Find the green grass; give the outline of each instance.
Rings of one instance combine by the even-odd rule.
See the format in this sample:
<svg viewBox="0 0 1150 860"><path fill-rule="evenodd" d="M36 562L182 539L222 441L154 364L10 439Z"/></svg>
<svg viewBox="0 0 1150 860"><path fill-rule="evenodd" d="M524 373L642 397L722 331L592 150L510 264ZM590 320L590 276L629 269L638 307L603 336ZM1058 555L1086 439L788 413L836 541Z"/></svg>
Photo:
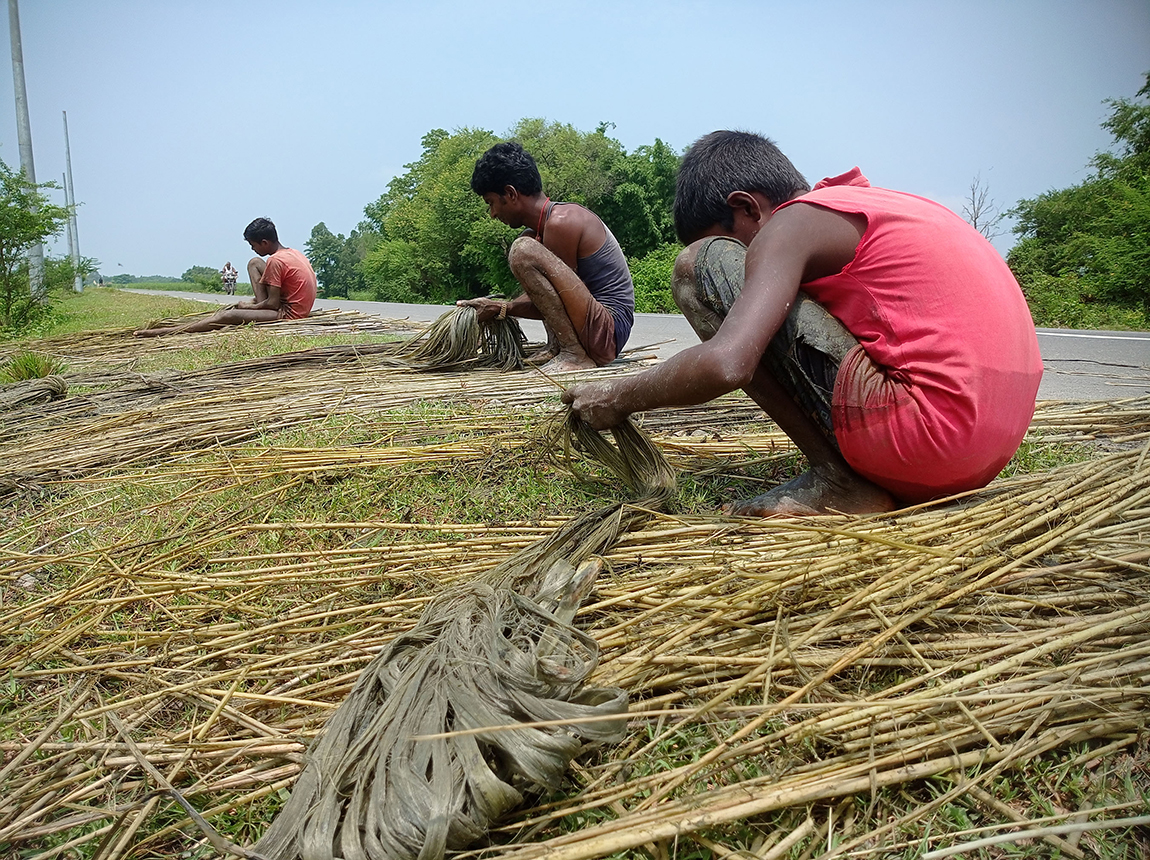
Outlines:
<svg viewBox="0 0 1150 860"><path fill-rule="evenodd" d="M67 366L61 361L51 356L33 351L21 351L12 356L0 366L0 383L40 379L55 374L63 373Z"/></svg>
<svg viewBox="0 0 1150 860"><path fill-rule="evenodd" d="M33 332L24 333L19 339L36 339L96 330L136 328L152 319L179 316L214 309L216 305L163 296L142 295L105 288L88 288L82 293L69 293L54 305L45 321Z"/></svg>

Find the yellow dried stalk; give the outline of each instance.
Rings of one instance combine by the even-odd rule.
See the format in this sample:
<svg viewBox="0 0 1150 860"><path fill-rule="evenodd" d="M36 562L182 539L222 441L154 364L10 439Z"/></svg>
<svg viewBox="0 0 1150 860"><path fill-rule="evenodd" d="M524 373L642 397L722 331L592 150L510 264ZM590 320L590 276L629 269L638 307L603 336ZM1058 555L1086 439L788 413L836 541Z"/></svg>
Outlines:
<svg viewBox="0 0 1150 860"><path fill-rule="evenodd" d="M1036 754L1037 749L1143 725L1148 688L1145 550L1123 538L1108 551L1119 563L1099 562L1096 532L1120 521L1124 534L1147 530L1146 475L1134 451L1007 484L961 512L948 508L863 520L756 523L661 517L607 555L615 573L583 615L605 652L598 681L621 682L649 701L678 701L676 732L699 719L728 740L704 771L688 766L623 782L612 764L593 772L601 786L570 802L519 819L544 823L580 808L614 808L618 823L541 843L568 856L595 856L662 833L663 822L677 821L686 829L868 787L872 769L880 784L951 770L960 762ZM417 595L362 604L355 596L384 570L418 561L418 546L351 547L337 567L320 553L298 560L216 553L207 572L166 563L125 562L126 549L111 551L116 567L96 555L45 554L37 562L85 569L77 587L4 609L0 629L43 631L28 658L63 661L66 675L23 669L15 652L4 664L17 678L102 677L122 688L103 705L86 702L75 715L96 727L106 707L129 715L183 700L220 715L205 744L257 745L227 768L215 753L185 762L205 782L187 793L201 806L221 806L262 777L293 767L297 740L349 691L357 669L414 621L426 599ZM6 778L0 833L46 833L58 817L63 831L76 803L105 810L102 755L118 739L98 733L73 749L43 750L65 766L82 765L72 796L35 777L42 768L19 767ZM143 655L125 660L112 616L132 612L158 599L175 620L133 631ZM140 737L144 754L169 767L187 751L189 725ZM316 590L316 600L267 619L257 611L261 596L294 581ZM904 677L898 685L859 694L844 680L864 676L883 659L896 659ZM819 761L794 760L798 740L834 737L840 753L822 750ZM677 782L686 799L644 813L640 797ZM761 780L737 778L741 763L773 761L782 769ZM453 569L452 541L428 548L429 569ZM733 688L764 697L759 710L729 710ZM764 733L741 730L785 715L788 699L802 716ZM493 560L513 549L477 535L473 550ZM1044 712L1046 728L1024 745L1012 740ZM248 621L210 620L224 606ZM284 706L296 721L268 722ZM1079 655L1052 667L1048 655ZM318 604L321 593L336 596L338 606ZM128 782L119 791L144 791L143 784ZM729 788L703 792L708 782ZM1057 566L1041 562L1056 551Z"/></svg>

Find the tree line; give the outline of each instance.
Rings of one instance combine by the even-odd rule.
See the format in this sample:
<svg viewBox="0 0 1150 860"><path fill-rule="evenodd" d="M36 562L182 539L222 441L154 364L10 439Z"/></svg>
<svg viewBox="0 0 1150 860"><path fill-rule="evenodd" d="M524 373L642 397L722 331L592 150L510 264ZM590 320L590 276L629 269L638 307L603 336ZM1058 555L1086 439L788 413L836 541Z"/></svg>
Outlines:
<svg viewBox="0 0 1150 860"><path fill-rule="evenodd" d="M446 304L461 298L519 291L505 259L517 232L488 217L483 200L471 192L469 181L476 159L493 144L504 139L518 139L537 159L546 192L554 199L581 203L601 216L621 242L635 281L637 311L675 312L669 278L679 246L674 235L671 212L680 154L658 139L629 153L610 133L607 122L588 133L557 122L524 118L502 138L485 129L432 130L422 138L422 155L389 183L383 194L364 208L364 218L346 238L317 223L305 247L326 297L370 296L382 301ZM1150 329L1150 75L1134 99L1107 99L1110 113L1102 125L1113 137L1112 149L1098 153L1089 162L1091 172L1082 183L1022 200L1004 213L1013 219L1018 242L1006 255L1038 325L1075 328ZM53 204L43 190L57 187L53 182L34 185L0 159L0 329L19 332L41 315L49 303L30 294L26 253L31 246L61 232L69 210ZM964 215L989 238L998 232L1001 217L977 176ZM65 292L75 276L67 259L47 260L45 278L46 296ZM218 290L220 274L212 267L192 266L181 279ZM111 278L112 283L170 280L121 274ZM81 274L93 274L96 261L82 259Z"/></svg>
<svg viewBox="0 0 1150 860"><path fill-rule="evenodd" d="M364 290L380 301L443 304L493 293L514 295L519 289L507 265L507 251L518 232L487 216L486 204L469 189L475 161L492 145L504 139L518 139L533 156L540 169L545 192L553 199L580 203L598 214L616 235L633 270L637 310L655 312L675 311L669 288L670 269L677 251L671 213L679 155L660 139L629 152L608 133L611 127L606 122L587 134L570 125L524 118L502 138L484 129L434 130L422 137L422 155L387 185L385 193L364 208L364 220L347 236L332 233L322 221L314 227L305 248L326 296L345 296Z"/></svg>
<svg viewBox="0 0 1150 860"><path fill-rule="evenodd" d="M1150 102L1150 72L1135 99L1107 99L1111 115L1101 124L1114 138L1113 151L1098 152L1090 162L1092 173L1080 184L1021 201L1008 213L1018 220L1013 230L1020 238L1006 258L1022 287L1036 321L1041 325L1075 328L1117 328L1143 330L1150 328Z"/></svg>

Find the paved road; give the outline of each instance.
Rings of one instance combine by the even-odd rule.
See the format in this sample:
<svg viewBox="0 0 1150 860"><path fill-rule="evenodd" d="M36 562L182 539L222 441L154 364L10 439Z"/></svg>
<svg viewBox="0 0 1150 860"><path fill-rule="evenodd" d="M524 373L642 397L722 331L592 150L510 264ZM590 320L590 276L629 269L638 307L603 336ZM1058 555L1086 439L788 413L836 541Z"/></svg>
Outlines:
<svg viewBox="0 0 1150 860"><path fill-rule="evenodd" d="M1040 347L1046 369L1039 392L1039 399L1064 400L1113 400L1150 394L1150 332L1117 332L1038 329ZM627 348L636 354L649 354L664 358L698 343L697 338L683 316L664 314L638 314ZM431 322L449 308L445 306L317 299L316 306L323 309L342 308L391 319L407 319L418 322ZM229 304L235 300L221 293L199 293L175 291L129 290L144 293L156 293L199 301ZM543 340L542 323L522 320L524 331L530 340Z"/></svg>

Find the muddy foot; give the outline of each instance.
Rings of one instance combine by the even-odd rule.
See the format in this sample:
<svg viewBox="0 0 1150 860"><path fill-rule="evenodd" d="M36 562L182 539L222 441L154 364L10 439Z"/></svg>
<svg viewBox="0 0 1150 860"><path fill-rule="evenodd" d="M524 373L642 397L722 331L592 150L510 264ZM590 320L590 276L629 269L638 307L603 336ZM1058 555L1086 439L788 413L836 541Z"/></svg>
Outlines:
<svg viewBox="0 0 1150 860"><path fill-rule="evenodd" d="M838 470L817 470L811 469L794 479L752 499L736 501L723 507L723 512L732 516L806 516L829 513L854 513L859 514L891 511L898 507L896 500L886 491L854 473L844 473Z"/></svg>
<svg viewBox="0 0 1150 860"><path fill-rule="evenodd" d="M551 374L574 371L586 369L592 369L597 366L593 360L589 358L578 359L559 355L540 368L545 373Z"/></svg>
<svg viewBox="0 0 1150 860"><path fill-rule="evenodd" d="M557 350L544 347L524 358L525 363L532 365L543 365L557 356Z"/></svg>

